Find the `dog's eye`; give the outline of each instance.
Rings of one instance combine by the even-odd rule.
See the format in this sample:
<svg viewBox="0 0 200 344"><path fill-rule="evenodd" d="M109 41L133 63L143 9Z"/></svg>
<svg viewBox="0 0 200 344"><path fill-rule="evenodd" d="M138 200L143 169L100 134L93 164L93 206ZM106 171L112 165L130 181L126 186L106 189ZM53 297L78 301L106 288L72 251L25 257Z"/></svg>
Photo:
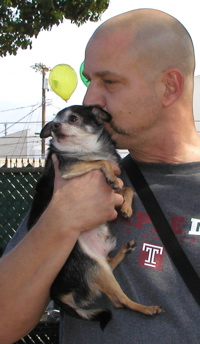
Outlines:
<svg viewBox="0 0 200 344"><path fill-rule="evenodd" d="M75 115L70 115L68 121L68 123L73 123L77 121L78 121L79 117Z"/></svg>

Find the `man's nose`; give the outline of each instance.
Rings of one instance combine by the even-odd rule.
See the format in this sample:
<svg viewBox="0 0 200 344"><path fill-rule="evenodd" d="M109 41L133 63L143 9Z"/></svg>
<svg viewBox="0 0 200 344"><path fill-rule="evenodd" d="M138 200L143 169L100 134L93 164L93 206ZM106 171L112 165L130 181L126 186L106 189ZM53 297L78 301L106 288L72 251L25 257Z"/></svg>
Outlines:
<svg viewBox="0 0 200 344"><path fill-rule="evenodd" d="M105 99L103 95L104 94L101 94L100 90L95 89L91 84L89 84L86 93L83 100L83 105L89 106L90 105L97 105L101 107L102 108L104 108L106 104Z"/></svg>

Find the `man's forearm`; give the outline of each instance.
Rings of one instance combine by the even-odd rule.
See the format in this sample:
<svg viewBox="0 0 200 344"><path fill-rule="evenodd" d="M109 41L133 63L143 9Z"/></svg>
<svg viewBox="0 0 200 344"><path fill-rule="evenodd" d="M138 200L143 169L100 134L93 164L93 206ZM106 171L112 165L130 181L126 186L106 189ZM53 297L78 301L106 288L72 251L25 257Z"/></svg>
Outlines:
<svg viewBox="0 0 200 344"><path fill-rule="evenodd" d="M40 219L36 225L16 247L2 259L3 264L0 264L0 331L0 343L12 343L29 332L37 324L47 305L49 300L49 293L51 285L57 274L70 253L77 239L76 231L67 233L67 244L60 235L56 236L50 229L49 223L46 223L46 217ZM15 325L13 331L13 323Z"/></svg>

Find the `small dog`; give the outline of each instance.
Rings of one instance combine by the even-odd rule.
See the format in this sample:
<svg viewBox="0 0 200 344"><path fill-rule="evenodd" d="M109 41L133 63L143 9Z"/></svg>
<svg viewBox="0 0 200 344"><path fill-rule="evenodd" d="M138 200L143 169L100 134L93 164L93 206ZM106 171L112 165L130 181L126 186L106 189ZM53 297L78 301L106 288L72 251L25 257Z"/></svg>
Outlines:
<svg viewBox="0 0 200 344"><path fill-rule="evenodd" d="M54 119L45 125L40 134L41 138L45 138L52 136L44 171L36 186L36 193L33 202L28 222L29 231L44 211L51 199L53 193L54 177L54 167L51 158L52 154L56 154L59 164L59 169L63 178L68 179L81 175L94 169L99 169L103 172L108 183L113 189L123 194L124 198L124 202L121 208L121 212L125 218L131 217L132 211L131 207L133 196L133 191L129 188L124 188L120 191L117 179L111 167L110 161L120 164L120 157L116 151L115 146L104 127L104 122L108 122L112 119L111 115L97 106L71 106L60 111ZM108 258L108 253L113 250L116 244L116 239L112 236L106 223L90 231L82 232L69 257L53 283L51 290L51 298L66 312L83 319L99 320L101 328L104 329L111 316L111 312L106 309L91 309L90 305L101 292L105 293L112 302L116 308L124 307L150 315L162 312L162 308L157 306L146 306L138 304L130 300L124 293L113 275L112 271L124 258L128 254L132 251L135 245L134 241L130 241L123 246L114 258Z"/></svg>

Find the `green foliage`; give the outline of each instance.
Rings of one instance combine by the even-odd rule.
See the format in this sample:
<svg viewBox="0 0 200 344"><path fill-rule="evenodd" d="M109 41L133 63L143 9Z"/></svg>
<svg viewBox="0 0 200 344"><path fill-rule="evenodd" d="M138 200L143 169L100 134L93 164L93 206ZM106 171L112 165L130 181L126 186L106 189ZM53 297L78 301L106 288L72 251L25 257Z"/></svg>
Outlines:
<svg viewBox="0 0 200 344"><path fill-rule="evenodd" d="M8 53L12 55L16 55L18 48L25 49L32 46L31 37L37 37L41 30L50 30L54 25L58 25L63 22L64 19L70 19L72 23L74 23L79 26L89 20L92 21L98 21L102 13L108 8L109 0L0 0L0 56L4 56Z"/></svg>

